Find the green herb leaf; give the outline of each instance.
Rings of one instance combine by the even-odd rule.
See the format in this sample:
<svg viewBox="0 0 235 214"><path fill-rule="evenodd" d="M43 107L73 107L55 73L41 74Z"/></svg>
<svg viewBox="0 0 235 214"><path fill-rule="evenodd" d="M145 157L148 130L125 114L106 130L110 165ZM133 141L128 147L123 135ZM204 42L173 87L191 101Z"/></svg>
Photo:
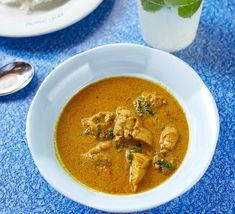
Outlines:
<svg viewBox="0 0 235 214"><path fill-rule="evenodd" d="M143 9L149 12L155 12L161 9L164 5L164 0L141 0L141 2Z"/></svg>
<svg viewBox="0 0 235 214"><path fill-rule="evenodd" d="M202 0L199 0L195 2L184 6L180 6L178 9L178 15L182 17L183 18L189 18L194 15L199 8L202 2Z"/></svg>
<svg viewBox="0 0 235 214"><path fill-rule="evenodd" d="M113 130L108 130L106 134L106 139L108 140L112 140L114 137Z"/></svg>
<svg viewBox="0 0 235 214"><path fill-rule="evenodd" d="M130 149L128 152L127 157L128 162L131 163L133 159L133 154L136 153L141 153L142 155L143 151L142 148L132 148L134 149Z"/></svg>
<svg viewBox="0 0 235 214"><path fill-rule="evenodd" d="M141 0L141 4L144 10L148 11L149 12L155 12L161 9L162 7L167 6L171 6L178 7L178 15L183 18L189 18L194 15L199 8L202 2L202 0Z"/></svg>
<svg viewBox="0 0 235 214"><path fill-rule="evenodd" d="M174 168L172 164L164 160L157 160L156 163L157 164L159 165L160 169L165 168L166 168L170 171L172 171Z"/></svg>
<svg viewBox="0 0 235 214"><path fill-rule="evenodd" d="M143 116L144 114L153 115L154 115L154 114L149 103L143 98L142 97L138 97L134 102L134 107L135 105L136 111L140 114L138 115Z"/></svg>
<svg viewBox="0 0 235 214"><path fill-rule="evenodd" d="M182 6L190 4L194 1L196 0L165 0L165 2L167 5L176 6Z"/></svg>
<svg viewBox="0 0 235 214"><path fill-rule="evenodd" d="M135 149L131 149L130 152L133 153L141 153L142 155L143 151L142 148L133 148Z"/></svg>
<svg viewBox="0 0 235 214"><path fill-rule="evenodd" d="M143 113L142 105L142 101L138 98L135 103L136 109L137 112L141 115L143 115L144 111Z"/></svg>
<svg viewBox="0 0 235 214"><path fill-rule="evenodd" d="M127 158L128 162L131 163L133 159L133 153L128 153Z"/></svg>
<svg viewBox="0 0 235 214"><path fill-rule="evenodd" d="M154 113L153 113L149 103L146 101L145 100L144 105L146 113L150 115L154 115Z"/></svg>
<svg viewBox="0 0 235 214"><path fill-rule="evenodd" d="M124 141L120 140L115 146L116 149L118 150L125 147L125 145Z"/></svg>
<svg viewBox="0 0 235 214"><path fill-rule="evenodd" d="M97 137L99 138L102 132L102 127L99 123L97 126Z"/></svg>

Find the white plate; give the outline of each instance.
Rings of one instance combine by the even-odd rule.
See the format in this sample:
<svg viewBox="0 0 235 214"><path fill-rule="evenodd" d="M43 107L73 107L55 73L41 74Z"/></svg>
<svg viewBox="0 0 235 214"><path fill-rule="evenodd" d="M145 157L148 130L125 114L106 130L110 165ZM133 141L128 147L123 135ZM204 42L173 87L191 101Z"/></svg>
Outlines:
<svg viewBox="0 0 235 214"><path fill-rule="evenodd" d="M117 44L99 47L73 57L63 63L54 70L46 79L42 84L33 101L28 114L26 128L28 143L33 158L39 170L44 178L58 191L69 198L82 204L105 211L116 212L128 212L144 210L155 207L169 201L182 194L189 189L202 177L209 165L215 150L217 140L219 131L219 120L217 108L213 98L205 85L193 69L181 60L171 54L161 51L137 45L125 44ZM121 75L135 76L153 80L162 84L168 88L180 102L186 113L188 119L190 130L190 142L187 154L181 166L173 176L161 185L149 191L139 194L123 196L111 195L90 190L74 180L68 175L60 165L56 158L54 150L54 130L57 119L64 106L74 94L78 92L81 88L90 83L106 77Z"/></svg>
<svg viewBox="0 0 235 214"><path fill-rule="evenodd" d="M35 36L50 33L64 28L80 20L86 16L94 10L103 0L55 0L50 3L43 4L38 7L33 13L27 14L18 7L11 7L6 5L0 4L0 36L13 37L24 37Z"/></svg>

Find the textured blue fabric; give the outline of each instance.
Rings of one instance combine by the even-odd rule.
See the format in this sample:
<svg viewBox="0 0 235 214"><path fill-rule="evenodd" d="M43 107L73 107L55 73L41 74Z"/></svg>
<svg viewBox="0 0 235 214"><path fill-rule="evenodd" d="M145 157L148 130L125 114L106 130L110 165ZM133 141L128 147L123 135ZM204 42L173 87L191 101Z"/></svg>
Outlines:
<svg viewBox="0 0 235 214"><path fill-rule="evenodd" d="M0 37L0 65L15 59L21 59L29 61L35 66L36 74L33 80L27 87L16 94L0 98L0 213L94 213L101 212L78 204L68 199L57 192L42 178L32 159L26 142L25 127L27 113L31 102L39 86L48 74L61 62L73 55L103 44L123 42L145 44L140 35L137 13L136 0L104 0L100 7L83 20L66 29L47 35L34 38L14 39ZM170 202L157 208L144 212L145 213L235 213L235 0L206 0L203 10L201 22L196 40L191 46L174 54L189 63L199 74L214 96L218 106L221 124L219 140L213 160L209 168L203 177L190 191Z"/></svg>

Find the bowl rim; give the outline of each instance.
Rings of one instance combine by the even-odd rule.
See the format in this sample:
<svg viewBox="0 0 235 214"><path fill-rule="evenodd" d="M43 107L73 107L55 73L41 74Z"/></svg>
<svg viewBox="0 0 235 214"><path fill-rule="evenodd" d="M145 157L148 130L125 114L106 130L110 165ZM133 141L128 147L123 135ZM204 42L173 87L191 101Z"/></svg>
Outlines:
<svg viewBox="0 0 235 214"><path fill-rule="evenodd" d="M164 51L155 49L140 45L127 43L119 43L117 44L111 44L99 46L95 48L91 49L79 54L77 54L69 58L60 64L48 75L40 86L32 102L28 112L26 123L26 133L28 146L30 150L33 159L40 173L45 180L57 191L74 201L82 204L86 206L100 210L111 212L133 212L147 210L164 204L180 196L186 192L195 185L204 174L208 168L212 160L216 147L219 134L219 116L218 111L215 100L207 87L203 82L199 76L194 69L185 62L179 58L171 54ZM94 52L111 48L130 48L134 48L141 49L145 51L157 52L164 55L168 57L172 57L176 60L182 63L191 70L193 76L203 85L210 100L208 101L212 104L213 110L213 115L216 122L215 127L215 133L213 145L211 149L210 157L208 157L208 161L204 165L203 169L189 186L186 187L181 191L177 193L172 197L162 203L157 204L157 203L149 205L144 205L144 203L141 207L133 208L134 207L128 208L120 208L119 210L111 207L105 208L96 204L95 206L78 201L64 190L63 191L56 186L44 176L43 170L39 166L37 159L34 154L32 149L31 138L29 128L30 122L32 117L33 111L38 95L44 86L45 86L52 76L56 75L56 71L61 68L65 65L82 56L87 55ZM122 197L135 196L135 194L131 195L121 195ZM112 195L115 197L118 195ZM100 195L105 194L104 192Z"/></svg>
<svg viewBox="0 0 235 214"><path fill-rule="evenodd" d="M13 22L5 23L2 25L0 24L1 29L0 30L0 36L12 38L23 38L34 37L38 36L45 35L64 29L82 20L94 11L104 0L92 0L86 5L84 10L80 11L80 14L76 14L76 6L78 6L75 1L69 4L70 12L64 12L64 10L68 8L65 4L58 7L53 10L46 11L42 14L31 14L31 20L26 16L20 23L19 20ZM4 15L0 15L0 18L7 19L8 17ZM0 5L1 7L5 7L7 5ZM43 15L43 19L39 18ZM9 6L7 10L10 10ZM18 9L20 13L20 9L18 8ZM71 14L71 9L73 10Z"/></svg>

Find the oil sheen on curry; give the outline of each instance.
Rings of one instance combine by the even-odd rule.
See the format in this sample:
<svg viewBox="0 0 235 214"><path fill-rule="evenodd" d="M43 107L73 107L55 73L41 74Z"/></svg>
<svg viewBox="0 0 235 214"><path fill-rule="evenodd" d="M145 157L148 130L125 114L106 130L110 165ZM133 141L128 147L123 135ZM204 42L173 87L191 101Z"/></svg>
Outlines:
<svg viewBox="0 0 235 214"><path fill-rule="evenodd" d="M165 89L159 85L143 79L131 77L115 77L102 80L94 83L84 88L80 91L67 103L60 116L56 127L55 138L55 146L57 157L61 164L70 175L78 181L86 186L95 190L111 194L131 194L146 191L159 185L170 177L178 169L184 158L187 150L189 139L189 130L185 114L182 108L174 97Z"/></svg>

